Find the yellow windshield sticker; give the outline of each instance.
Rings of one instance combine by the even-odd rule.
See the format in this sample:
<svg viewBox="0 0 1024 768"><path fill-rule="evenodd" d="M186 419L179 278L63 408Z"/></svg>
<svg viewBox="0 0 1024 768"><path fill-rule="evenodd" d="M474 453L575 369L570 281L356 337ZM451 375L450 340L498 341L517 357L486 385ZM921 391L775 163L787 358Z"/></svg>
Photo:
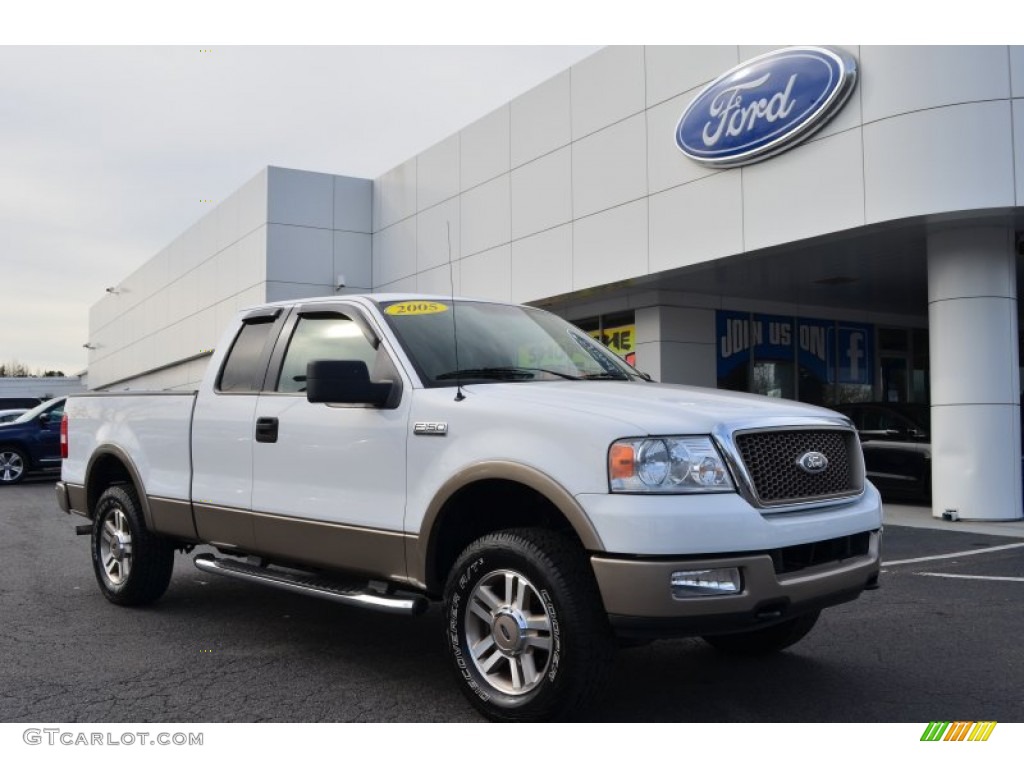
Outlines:
<svg viewBox="0 0 1024 768"><path fill-rule="evenodd" d="M395 316L418 315L424 315L442 313L448 311L448 306L442 303L426 301L408 301L391 304L384 309L386 314Z"/></svg>

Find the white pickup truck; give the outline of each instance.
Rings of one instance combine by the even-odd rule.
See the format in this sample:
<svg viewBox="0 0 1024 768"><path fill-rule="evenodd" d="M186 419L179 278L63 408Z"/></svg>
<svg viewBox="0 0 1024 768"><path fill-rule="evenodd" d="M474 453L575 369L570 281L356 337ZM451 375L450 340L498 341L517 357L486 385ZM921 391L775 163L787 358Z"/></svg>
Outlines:
<svg viewBox="0 0 1024 768"><path fill-rule="evenodd" d="M201 569L371 609L416 614L441 600L445 645L462 690L483 714L497 720L578 718L598 696L618 641L695 634L725 652L758 654L786 648L808 633L821 610L877 587L882 511L878 493L866 480L858 436L845 416L795 402L653 383L577 328L542 310L493 302L375 294L270 304L241 313L212 357L199 392L72 395L62 423L63 470L57 493L60 508L90 518L92 562L102 594L116 604L139 605L159 599L170 583L174 551L209 545L193 562Z"/></svg>

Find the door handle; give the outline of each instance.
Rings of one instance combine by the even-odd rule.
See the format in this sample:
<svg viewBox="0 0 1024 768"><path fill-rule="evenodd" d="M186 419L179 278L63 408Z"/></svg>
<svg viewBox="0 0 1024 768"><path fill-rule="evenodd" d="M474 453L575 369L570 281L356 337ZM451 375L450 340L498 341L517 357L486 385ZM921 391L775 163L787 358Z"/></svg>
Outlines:
<svg viewBox="0 0 1024 768"><path fill-rule="evenodd" d="M279 420L275 417L258 417L256 423L255 438L257 442L264 443L273 443L277 442L278 436Z"/></svg>

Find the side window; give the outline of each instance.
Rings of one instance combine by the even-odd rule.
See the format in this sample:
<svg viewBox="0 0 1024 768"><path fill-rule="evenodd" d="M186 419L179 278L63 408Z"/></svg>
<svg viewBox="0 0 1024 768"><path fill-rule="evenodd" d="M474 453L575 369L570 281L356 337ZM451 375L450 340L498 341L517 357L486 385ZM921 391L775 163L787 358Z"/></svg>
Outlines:
<svg viewBox="0 0 1024 768"><path fill-rule="evenodd" d="M292 393L305 392L307 363L316 360L360 360L366 363L368 369L373 377L378 360L378 353L366 338L358 325L351 319L342 315L333 314L329 315L307 315L299 318L285 355L276 388L278 392ZM384 355L382 349L379 354Z"/></svg>
<svg viewBox="0 0 1024 768"><path fill-rule="evenodd" d="M267 341L274 326L274 317L267 317L244 323L226 359L219 378L217 389L222 392L255 392L260 389L264 372L260 364Z"/></svg>

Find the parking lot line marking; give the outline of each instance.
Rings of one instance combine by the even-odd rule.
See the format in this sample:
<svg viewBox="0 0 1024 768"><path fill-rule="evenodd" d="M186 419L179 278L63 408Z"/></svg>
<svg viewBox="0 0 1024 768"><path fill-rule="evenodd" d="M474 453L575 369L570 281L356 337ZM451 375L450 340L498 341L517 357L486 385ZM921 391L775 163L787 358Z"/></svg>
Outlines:
<svg viewBox="0 0 1024 768"><path fill-rule="evenodd" d="M978 575L956 574L925 572L920 572L915 574L916 575L958 579L979 580L998 581L1024 582L1024 577L988 576Z"/></svg>
<svg viewBox="0 0 1024 768"><path fill-rule="evenodd" d="M881 566L890 566L908 564L968 556L1024 547L1024 541L1019 543L1009 544L945 554L900 560L883 562Z"/></svg>

